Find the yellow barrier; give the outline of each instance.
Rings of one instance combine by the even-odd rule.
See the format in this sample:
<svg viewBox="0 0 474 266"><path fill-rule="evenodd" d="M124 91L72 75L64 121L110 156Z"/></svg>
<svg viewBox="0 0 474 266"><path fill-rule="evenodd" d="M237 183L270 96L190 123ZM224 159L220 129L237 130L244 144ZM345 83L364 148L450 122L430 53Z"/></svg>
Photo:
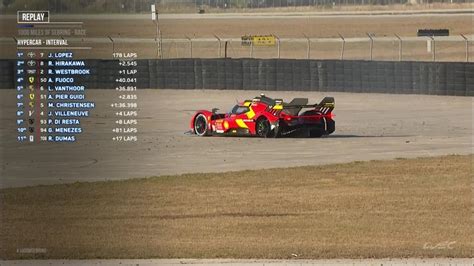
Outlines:
<svg viewBox="0 0 474 266"><path fill-rule="evenodd" d="M242 36L241 38L242 42L242 46L249 46L252 44L255 46L275 46L276 42L276 40L275 36L271 35L252 35L250 36Z"/></svg>

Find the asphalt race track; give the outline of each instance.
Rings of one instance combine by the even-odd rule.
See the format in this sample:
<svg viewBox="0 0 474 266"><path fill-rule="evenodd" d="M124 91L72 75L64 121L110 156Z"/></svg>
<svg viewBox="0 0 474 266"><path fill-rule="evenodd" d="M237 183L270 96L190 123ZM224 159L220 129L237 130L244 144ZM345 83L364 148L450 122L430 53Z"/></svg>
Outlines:
<svg viewBox="0 0 474 266"><path fill-rule="evenodd" d="M197 137L184 134L188 129L189 119L195 110L217 108L227 111L239 100L250 99L260 91L161 90L142 90L138 92L139 114L139 141L134 143L113 143L114 110L110 106L118 94L111 90L89 90L86 94L97 106L91 117L83 120L84 133L79 135L76 143L16 144L15 103L15 90L1 90L1 107L0 137L1 187L8 187L83 181L112 180L174 174L202 172L221 172L245 169L255 169L332 163L379 159L403 158L449 154L468 154L472 152L472 97L405 95L365 94L310 92L266 92L267 96L290 100L294 97L309 97L311 102L318 102L325 96L335 96L336 132L328 137L317 139L296 138L270 139L232 137Z"/></svg>

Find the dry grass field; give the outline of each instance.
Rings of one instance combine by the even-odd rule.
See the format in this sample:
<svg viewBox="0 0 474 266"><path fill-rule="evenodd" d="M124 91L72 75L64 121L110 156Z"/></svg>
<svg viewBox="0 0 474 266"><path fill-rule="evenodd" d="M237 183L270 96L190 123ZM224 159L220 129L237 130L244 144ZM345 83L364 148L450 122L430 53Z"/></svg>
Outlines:
<svg viewBox="0 0 474 266"><path fill-rule="evenodd" d="M384 161L356 162L344 164L206 174L191 174L109 182L81 183L4 189L0 190L0 259L33 258L266 258L339 258L472 257L473 244L472 219L472 156L452 156ZM45 253L35 255L18 253L23 248L45 249Z"/></svg>

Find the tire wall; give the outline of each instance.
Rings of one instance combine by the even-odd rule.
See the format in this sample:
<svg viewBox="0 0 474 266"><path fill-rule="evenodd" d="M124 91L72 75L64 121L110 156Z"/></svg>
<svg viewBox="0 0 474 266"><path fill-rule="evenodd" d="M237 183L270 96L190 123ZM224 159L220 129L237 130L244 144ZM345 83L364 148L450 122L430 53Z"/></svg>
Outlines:
<svg viewBox="0 0 474 266"><path fill-rule="evenodd" d="M448 95L463 96L474 96L474 63L446 62L412 62L345 60L307 60L285 59L168 59L162 60L138 60L136 79L137 88L168 89L208 89L231 90L262 90L356 92L410 94ZM116 60L85 60L87 67L91 69L91 75L77 78L77 83L85 85L90 89L113 89L117 84L114 80L121 76L117 73L121 68ZM13 89L16 70L15 60L0 60L0 89Z"/></svg>

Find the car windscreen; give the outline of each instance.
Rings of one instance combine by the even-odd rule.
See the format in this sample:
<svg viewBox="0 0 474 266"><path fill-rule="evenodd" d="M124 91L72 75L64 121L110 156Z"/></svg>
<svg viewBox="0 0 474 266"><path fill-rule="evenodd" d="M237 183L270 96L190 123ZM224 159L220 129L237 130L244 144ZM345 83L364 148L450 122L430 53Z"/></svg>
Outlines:
<svg viewBox="0 0 474 266"><path fill-rule="evenodd" d="M238 114L236 115L240 114L245 113L249 111L249 108L246 106L242 106L236 105L232 108L231 113L232 114Z"/></svg>

